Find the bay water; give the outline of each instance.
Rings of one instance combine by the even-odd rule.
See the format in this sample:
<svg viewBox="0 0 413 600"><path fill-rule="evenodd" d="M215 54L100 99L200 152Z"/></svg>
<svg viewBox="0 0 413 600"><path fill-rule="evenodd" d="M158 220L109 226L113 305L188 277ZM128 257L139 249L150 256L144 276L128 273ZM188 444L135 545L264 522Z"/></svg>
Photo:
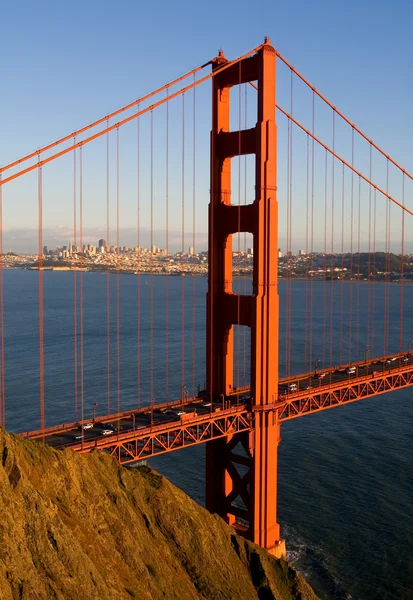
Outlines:
<svg viewBox="0 0 413 600"><path fill-rule="evenodd" d="M413 390L406 389L283 423L279 450L278 517L291 561L308 579L322 599L334 600L405 600L413 598ZM84 417L92 417L94 403L98 414L108 413L107 326L107 285L109 281L110 379L109 393L110 411L117 411L118 393L116 296L119 283L120 365L119 389L121 410L149 403L152 395L156 402L180 398L183 384L190 394L205 382L205 330L207 278L119 275L95 273L82 274L84 339ZM309 310L310 304L308 283L304 281L280 282L280 376L313 368L315 360L333 358L334 364L363 357L368 343L370 356L381 356L385 342L383 307L389 307L388 351L399 351L400 285L353 285L347 282L314 282L311 287L313 309L310 364ZM5 308L5 363L6 423L8 431L25 431L39 427L39 361L38 272L21 270L4 271ZM46 426L75 420L74 359L74 319L73 272L43 272L44 287L45 341L45 410ZM204 445L153 458L149 463L201 504L204 500ZM242 349L249 339L248 332L238 329L235 338L236 357L234 361L235 384L248 383L248 354ZM403 346L413 337L413 286L404 286ZM286 288L291 292L290 325L287 329ZM287 367L285 352L287 334L290 340L291 362ZM77 302L78 358L80 325ZM80 384L78 388L78 417L80 417ZM250 290L250 281L241 284ZM325 306L330 313L324 317Z"/></svg>

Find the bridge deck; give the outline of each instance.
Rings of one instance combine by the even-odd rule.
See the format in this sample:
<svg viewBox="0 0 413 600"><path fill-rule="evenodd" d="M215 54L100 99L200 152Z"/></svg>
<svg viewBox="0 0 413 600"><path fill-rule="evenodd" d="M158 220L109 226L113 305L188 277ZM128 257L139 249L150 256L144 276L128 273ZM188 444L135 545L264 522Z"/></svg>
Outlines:
<svg viewBox="0 0 413 600"><path fill-rule="evenodd" d="M126 463L200 443L233 433L251 429L255 409L250 403L249 388L241 388L223 399L212 403L200 397L171 402L151 408L147 406L138 410L132 410L97 418L92 425L89 421L60 425L44 431L27 432L18 435L31 439L42 439L48 444L57 448L70 448L83 454L97 448L105 450L116 456L121 463ZM367 364L357 363L355 375L346 373L347 365L321 371L315 377L314 373L281 379L278 399L264 408L277 412L281 422L323 410L413 385L413 354L398 354L375 359ZM290 386L295 382L298 391L290 392ZM83 428L88 422L90 429ZM321 372L325 377L318 378Z"/></svg>

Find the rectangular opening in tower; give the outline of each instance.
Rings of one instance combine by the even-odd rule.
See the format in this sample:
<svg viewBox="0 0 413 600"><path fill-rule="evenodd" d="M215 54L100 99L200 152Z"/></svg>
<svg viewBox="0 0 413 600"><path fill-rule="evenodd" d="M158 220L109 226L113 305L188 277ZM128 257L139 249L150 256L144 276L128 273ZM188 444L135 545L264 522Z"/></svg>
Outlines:
<svg viewBox="0 0 413 600"><path fill-rule="evenodd" d="M250 334L251 332L250 327L236 324L233 327L234 350L233 355L233 386L234 390L245 387L250 385Z"/></svg>
<svg viewBox="0 0 413 600"><path fill-rule="evenodd" d="M230 130L232 131L245 130L256 126L257 119L257 90L252 86L257 84L257 82L252 82L253 85L246 83L231 87L230 92Z"/></svg>

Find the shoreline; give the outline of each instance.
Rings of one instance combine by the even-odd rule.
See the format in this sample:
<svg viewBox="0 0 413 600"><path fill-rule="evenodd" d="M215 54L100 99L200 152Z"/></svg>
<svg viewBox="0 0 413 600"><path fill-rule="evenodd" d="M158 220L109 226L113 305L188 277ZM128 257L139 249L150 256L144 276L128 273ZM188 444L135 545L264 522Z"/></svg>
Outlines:
<svg viewBox="0 0 413 600"><path fill-rule="evenodd" d="M138 272L134 271L121 269L118 271L114 269L107 270L90 268L55 267L43 267L40 271L67 272L97 273L106 275L111 274L115 275L119 274L140 276L141 275L157 276L180 277L208 277L208 273L202 272L185 271L181 272L152 272L148 270ZM407 280L403 281L397 280L393 280L387 281L383 279L379 280L373 279L332 279L297 277L290 277L290 278L279 276L278 281L300 281L324 283L343 283L380 284L385 284L389 283L403 285L413 285L413 280ZM16 270L39 271L38 267L13 266L2 266L6 270ZM233 272L233 278L239 277L252 278L252 273L239 273Z"/></svg>

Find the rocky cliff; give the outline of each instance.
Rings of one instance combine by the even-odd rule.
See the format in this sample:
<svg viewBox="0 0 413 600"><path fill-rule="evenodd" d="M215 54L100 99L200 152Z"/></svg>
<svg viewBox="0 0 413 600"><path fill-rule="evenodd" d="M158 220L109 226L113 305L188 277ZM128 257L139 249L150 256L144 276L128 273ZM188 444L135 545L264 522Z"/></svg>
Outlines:
<svg viewBox="0 0 413 600"><path fill-rule="evenodd" d="M25 442L0 430L0 600L35 600L40 599L77 600L147 600L169 599L252 600L288 599L317 600L311 588L285 561L274 559L261 549L239 537L218 517L210 514L161 476L149 468L129 469L120 467L114 459L98 451L81 457L69 451L59 452L37 443Z"/></svg>

